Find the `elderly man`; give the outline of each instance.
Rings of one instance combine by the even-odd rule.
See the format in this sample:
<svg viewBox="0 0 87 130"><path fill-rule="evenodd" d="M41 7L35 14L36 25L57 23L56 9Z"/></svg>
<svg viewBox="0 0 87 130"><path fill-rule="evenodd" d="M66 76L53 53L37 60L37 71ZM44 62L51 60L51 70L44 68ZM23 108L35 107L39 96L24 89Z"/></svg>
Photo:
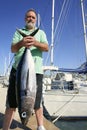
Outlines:
<svg viewBox="0 0 87 130"><path fill-rule="evenodd" d="M14 62L11 71L9 81L9 85L7 93L6 108L4 121L3 126L3 130L8 130L14 117L14 113L15 113L17 107L16 96L15 87L16 71L18 64L23 53L25 48L30 48L32 55L34 59L35 65L36 76L37 82L37 88L36 99L34 108L36 116L37 122L37 130L45 130L44 126L43 125L43 116L42 99L42 83L43 77L42 60L42 52L44 51L48 51L48 43L45 32L44 31L39 29L39 30L34 37L30 36L27 36L23 38L20 34L16 31L13 37L12 43L11 46L11 50L14 54L15 52ZM25 15L25 27L21 29L22 32L28 35L33 32L36 28L37 15L35 11L36 10L31 9L27 11Z"/></svg>

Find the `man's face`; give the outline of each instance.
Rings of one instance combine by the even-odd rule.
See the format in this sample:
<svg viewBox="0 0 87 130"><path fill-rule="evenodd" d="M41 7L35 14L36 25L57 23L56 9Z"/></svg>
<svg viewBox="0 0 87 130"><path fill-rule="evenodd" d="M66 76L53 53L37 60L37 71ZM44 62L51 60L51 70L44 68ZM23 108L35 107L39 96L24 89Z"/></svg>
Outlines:
<svg viewBox="0 0 87 130"><path fill-rule="evenodd" d="M29 11L26 15L25 19L26 25L28 29L32 29L35 28L36 24L36 15L33 11Z"/></svg>

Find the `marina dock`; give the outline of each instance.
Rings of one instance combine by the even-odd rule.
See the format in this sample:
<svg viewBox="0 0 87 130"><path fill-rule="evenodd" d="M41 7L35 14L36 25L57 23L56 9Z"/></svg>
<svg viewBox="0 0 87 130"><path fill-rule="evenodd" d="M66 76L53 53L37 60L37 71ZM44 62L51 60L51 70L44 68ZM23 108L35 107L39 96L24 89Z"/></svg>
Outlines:
<svg viewBox="0 0 87 130"><path fill-rule="evenodd" d="M22 125L17 111L16 110L15 117L12 123L11 128L12 130L16 129L14 130L36 130L37 128L37 124L35 114L31 117L27 125L28 126L24 126ZM5 106L6 95L7 91L7 87L4 88L0 86L0 104L1 102L0 109L0 130L2 130L3 118L4 118ZM52 123L46 119L44 117L44 125L46 129L47 130L59 130L59 128L57 127Z"/></svg>

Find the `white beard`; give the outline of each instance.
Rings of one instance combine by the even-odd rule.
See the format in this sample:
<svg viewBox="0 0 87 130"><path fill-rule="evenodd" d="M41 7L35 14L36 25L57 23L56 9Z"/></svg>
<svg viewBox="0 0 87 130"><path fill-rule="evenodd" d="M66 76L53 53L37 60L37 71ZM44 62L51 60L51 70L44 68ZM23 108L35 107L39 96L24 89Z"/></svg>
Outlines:
<svg viewBox="0 0 87 130"><path fill-rule="evenodd" d="M35 28L36 24L31 22L27 23L29 22L26 22L26 25L28 29L32 29Z"/></svg>

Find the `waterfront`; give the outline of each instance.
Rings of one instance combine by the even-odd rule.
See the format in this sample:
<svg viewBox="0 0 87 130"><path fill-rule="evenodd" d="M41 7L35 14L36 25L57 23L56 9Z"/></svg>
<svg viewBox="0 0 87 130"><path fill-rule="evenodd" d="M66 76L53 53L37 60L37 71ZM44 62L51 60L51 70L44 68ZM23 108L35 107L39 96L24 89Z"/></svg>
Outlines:
<svg viewBox="0 0 87 130"><path fill-rule="evenodd" d="M87 130L87 120L86 119L82 120L84 119L80 120L70 120L72 121L68 120L67 121L63 120L57 120L55 123L56 126L61 130ZM7 91L7 87L4 88L0 87L0 96L3 98L0 98L1 103L0 108L0 130L1 130L2 126L2 119L4 115L5 114L1 114L4 113L5 107L5 100ZM15 124L15 122L18 123L16 124L20 126L20 125L17 121L16 122L15 120L13 124ZM19 118L17 112L15 116L18 118ZM13 125L14 127L15 130L15 126Z"/></svg>
<svg viewBox="0 0 87 130"><path fill-rule="evenodd" d="M87 130L87 120L79 120L81 121L76 120L74 121L56 121L55 125L61 130Z"/></svg>

